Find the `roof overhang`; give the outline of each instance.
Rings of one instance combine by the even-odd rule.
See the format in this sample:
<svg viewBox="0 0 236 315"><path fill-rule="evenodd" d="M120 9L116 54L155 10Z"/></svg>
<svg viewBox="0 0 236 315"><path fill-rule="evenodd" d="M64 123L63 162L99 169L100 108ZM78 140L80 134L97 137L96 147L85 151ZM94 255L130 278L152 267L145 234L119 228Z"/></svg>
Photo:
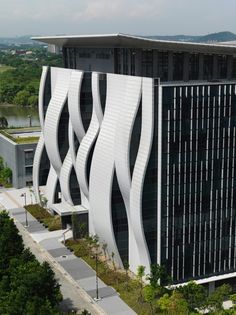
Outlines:
<svg viewBox="0 0 236 315"><path fill-rule="evenodd" d="M65 202L61 202L61 203L54 204L50 204L49 207L49 208L55 212L60 216L69 216L73 214L83 214L88 213L88 209L87 209L80 205L74 206L71 205Z"/></svg>
<svg viewBox="0 0 236 315"><path fill-rule="evenodd" d="M98 48L131 48L152 49L156 49L164 51L170 51L193 52L197 53L199 52L206 53L231 54L236 54L236 46L228 44L213 44L197 43L170 41L158 40L147 38L123 34L117 33L119 34L92 35L82 35L60 36L32 37L33 41L34 40L40 41L45 43L62 47L75 47Z"/></svg>

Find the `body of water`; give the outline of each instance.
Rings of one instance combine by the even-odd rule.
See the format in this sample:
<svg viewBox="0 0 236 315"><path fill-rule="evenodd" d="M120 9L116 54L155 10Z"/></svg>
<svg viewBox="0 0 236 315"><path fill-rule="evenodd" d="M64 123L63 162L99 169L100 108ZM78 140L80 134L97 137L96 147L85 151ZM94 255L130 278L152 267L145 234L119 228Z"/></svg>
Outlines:
<svg viewBox="0 0 236 315"><path fill-rule="evenodd" d="M11 105L0 105L0 117L4 116L7 119L8 123L8 127L29 127L30 125L30 118L31 120L31 125L34 126L38 126L40 125L39 120L38 111L37 107L33 108L29 107L23 107Z"/></svg>

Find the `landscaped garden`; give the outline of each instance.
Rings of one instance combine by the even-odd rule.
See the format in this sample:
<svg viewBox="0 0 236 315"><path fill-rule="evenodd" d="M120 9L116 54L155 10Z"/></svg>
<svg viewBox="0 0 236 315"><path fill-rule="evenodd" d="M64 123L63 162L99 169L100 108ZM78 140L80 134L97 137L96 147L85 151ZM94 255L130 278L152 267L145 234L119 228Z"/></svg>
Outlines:
<svg viewBox="0 0 236 315"><path fill-rule="evenodd" d="M62 228L61 225L61 220L60 216L56 215L55 216L51 215L48 211L39 205L37 204L33 204L29 205L26 205L25 207L28 212L33 216L41 223L45 225L48 229L50 231L60 230Z"/></svg>
<svg viewBox="0 0 236 315"><path fill-rule="evenodd" d="M128 262L124 263L125 270L117 269L114 259L114 253L107 253L107 244L99 244L98 237L85 236L84 238L77 240L67 240L66 244L69 249L73 250L75 255L82 258L95 270L97 264L98 275L100 279L104 281L107 285L114 287L121 297L137 314L144 315L152 315L156 314L171 315L190 315L199 314L202 312L207 312L212 315L236 315L236 309L235 305L231 310L223 310L223 301L229 299L236 302L236 295L231 295L231 287L227 284L221 286L208 296L206 289L192 281L188 285L174 289L170 287L171 280L163 267L156 264L152 265L150 274L145 278L145 266L139 266L137 272L137 276L128 271L129 267Z"/></svg>

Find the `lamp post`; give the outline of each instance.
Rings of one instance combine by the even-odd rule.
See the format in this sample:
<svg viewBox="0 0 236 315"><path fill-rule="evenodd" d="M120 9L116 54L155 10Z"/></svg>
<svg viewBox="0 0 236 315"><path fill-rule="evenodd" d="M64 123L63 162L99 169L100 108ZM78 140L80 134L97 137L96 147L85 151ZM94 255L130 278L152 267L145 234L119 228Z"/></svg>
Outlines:
<svg viewBox="0 0 236 315"><path fill-rule="evenodd" d="M32 127L32 120L31 122L32 115L28 115L29 121L29 126Z"/></svg>
<svg viewBox="0 0 236 315"><path fill-rule="evenodd" d="M27 214L27 210L25 208L25 227L29 227ZM26 193L22 193L21 196L22 197L24 197L24 206L26 206Z"/></svg>
<svg viewBox="0 0 236 315"><path fill-rule="evenodd" d="M98 286L98 246L96 246L95 260L95 264L96 278L96 297L93 299L96 301L100 301L101 299L101 297L99 297Z"/></svg>

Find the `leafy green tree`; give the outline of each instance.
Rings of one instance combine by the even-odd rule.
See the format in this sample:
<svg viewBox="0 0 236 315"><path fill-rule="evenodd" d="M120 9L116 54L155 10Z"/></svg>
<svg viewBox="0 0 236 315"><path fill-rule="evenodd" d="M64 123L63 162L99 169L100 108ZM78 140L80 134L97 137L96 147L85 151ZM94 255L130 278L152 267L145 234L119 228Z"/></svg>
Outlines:
<svg viewBox="0 0 236 315"><path fill-rule="evenodd" d="M0 118L0 128L7 128L8 126L8 122L6 117L2 116Z"/></svg>
<svg viewBox="0 0 236 315"><path fill-rule="evenodd" d="M164 286L170 285L172 281L171 278L168 274L165 267L158 264L152 264L150 267L150 273L147 277L147 281L148 279L150 284L155 289L161 285Z"/></svg>
<svg viewBox="0 0 236 315"><path fill-rule="evenodd" d="M10 262L11 259L18 256L22 253L24 248L22 238L19 234L17 229L13 221L13 219L11 219L6 211L2 211L1 213L0 211L0 254L1 252L0 259L0 280L2 275L4 275L9 266Z"/></svg>
<svg viewBox="0 0 236 315"><path fill-rule="evenodd" d="M28 99L28 105L31 106L37 106L38 104L38 96L36 95L31 95Z"/></svg>
<svg viewBox="0 0 236 315"><path fill-rule="evenodd" d="M126 280L126 290L128 290L128 281L129 283L128 271L130 266L128 262L129 261L124 261L123 265L125 270Z"/></svg>
<svg viewBox="0 0 236 315"><path fill-rule="evenodd" d="M151 285L146 285L148 286L145 286L143 290L144 294L144 301L148 303L149 303L151 312L152 315L155 314L153 303L154 303L156 297L155 290Z"/></svg>
<svg viewBox="0 0 236 315"><path fill-rule="evenodd" d="M157 304L161 312L162 312L169 315L185 315L189 313L189 309L187 301L184 299L180 292L174 291L170 297L167 293L162 296L158 301Z"/></svg>
<svg viewBox="0 0 236 315"><path fill-rule="evenodd" d="M143 300L143 278L145 274L145 266L141 265L139 265L137 269L137 275L140 285L140 299L142 303Z"/></svg>
<svg viewBox="0 0 236 315"><path fill-rule="evenodd" d="M1 172L1 176L4 181L7 182L11 182L12 180L12 171L9 167L5 167Z"/></svg>
<svg viewBox="0 0 236 315"><path fill-rule="evenodd" d="M107 247L108 247L107 243L104 242L102 245L102 249L104 254L105 259L107 259Z"/></svg>
<svg viewBox="0 0 236 315"><path fill-rule="evenodd" d="M55 279L54 274L48 263L44 263L41 265L35 260L22 263L22 260L18 260L18 266L16 260L9 269L9 274L6 282L6 277L0 284L0 294L1 298L0 303L0 315L7 309L8 314L16 315L25 314L48 314L55 314L58 305L62 298L59 285Z"/></svg>
<svg viewBox="0 0 236 315"><path fill-rule="evenodd" d="M207 293L204 287L200 285L193 281L191 281L186 285L182 286L177 289L176 290L176 291L181 293L183 297L188 303L191 310L193 310L197 308L200 309L204 307L205 307L206 302L207 298Z"/></svg>
<svg viewBox="0 0 236 315"><path fill-rule="evenodd" d="M216 289L215 291L211 293L207 300L207 304L208 308L209 308L216 312L223 310L223 302L228 299L230 298L230 294L232 290L231 286L228 284L223 284L223 285L217 288Z"/></svg>
<svg viewBox="0 0 236 315"><path fill-rule="evenodd" d="M1 172L4 168L4 160L0 155L0 170Z"/></svg>
<svg viewBox="0 0 236 315"><path fill-rule="evenodd" d="M22 90L18 92L14 98L13 101L14 104L22 106L26 106L29 105L28 102L29 96L30 98L30 93L26 90Z"/></svg>

